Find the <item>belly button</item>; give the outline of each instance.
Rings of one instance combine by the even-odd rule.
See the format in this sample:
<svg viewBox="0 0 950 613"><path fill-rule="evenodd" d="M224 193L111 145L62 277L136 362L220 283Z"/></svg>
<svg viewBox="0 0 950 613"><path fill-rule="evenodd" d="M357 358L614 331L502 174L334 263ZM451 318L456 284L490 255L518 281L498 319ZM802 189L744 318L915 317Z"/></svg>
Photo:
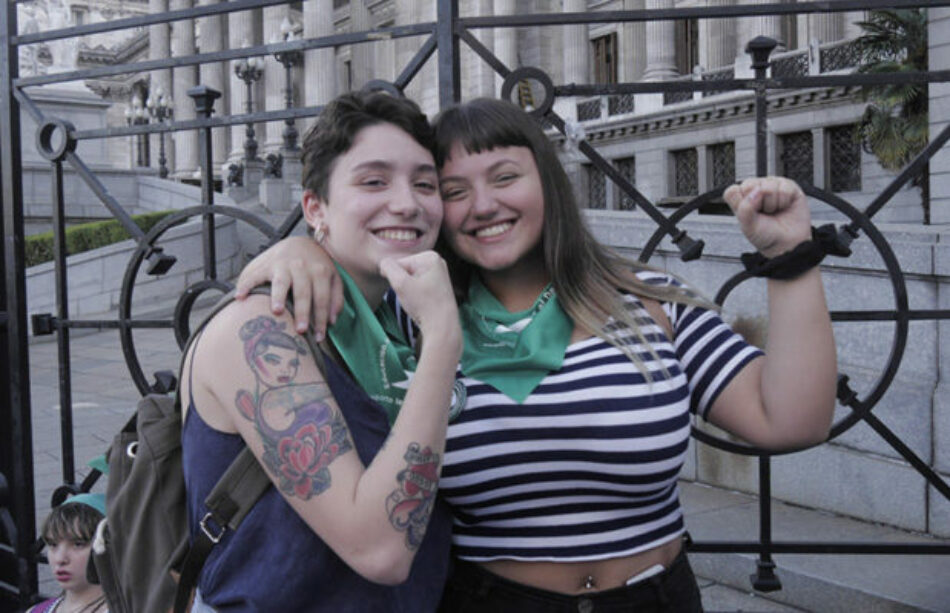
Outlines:
<svg viewBox="0 0 950 613"><path fill-rule="evenodd" d="M591 590L596 588L596 581L592 575L587 575L585 579L583 580L582 585L583 589Z"/></svg>

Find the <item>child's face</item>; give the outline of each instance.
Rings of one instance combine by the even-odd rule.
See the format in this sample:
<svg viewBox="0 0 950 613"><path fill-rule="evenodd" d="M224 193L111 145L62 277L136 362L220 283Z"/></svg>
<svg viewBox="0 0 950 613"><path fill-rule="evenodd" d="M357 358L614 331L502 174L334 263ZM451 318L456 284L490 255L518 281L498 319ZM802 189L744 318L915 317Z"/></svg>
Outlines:
<svg viewBox="0 0 950 613"><path fill-rule="evenodd" d="M86 578L86 569L91 547L89 542L79 540L63 539L56 543L48 545L47 555L56 580L63 590L82 590L89 585Z"/></svg>

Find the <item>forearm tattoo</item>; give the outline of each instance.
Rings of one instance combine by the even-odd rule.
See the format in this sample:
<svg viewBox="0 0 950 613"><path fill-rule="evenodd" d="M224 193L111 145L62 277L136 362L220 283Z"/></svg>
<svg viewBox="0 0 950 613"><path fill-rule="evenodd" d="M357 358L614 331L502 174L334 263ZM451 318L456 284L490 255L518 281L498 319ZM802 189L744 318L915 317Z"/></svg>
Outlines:
<svg viewBox="0 0 950 613"><path fill-rule="evenodd" d="M440 463L440 455L431 451L430 447L420 448L419 443L411 443L404 456L407 463L406 468L399 472L397 476L399 487L386 498L386 507L390 522L397 530L406 532L406 545L411 550L418 549L426 530L434 506L438 482L438 474Z"/></svg>
<svg viewBox="0 0 950 613"><path fill-rule="evenodd" d="M352 448L345 423L339 412L325 401L332 396L325 383L299 381L300 359L311 355L301 339L285 332L286 324L269 317L261 316L245 322L240 331L245 358L256 379L255 391L241 390L237 392L235 401L240 413L254 423L264 446L262 463L277 478L280 490L287 495L306 500L327 490L331 485L329 463Z"/></svg>

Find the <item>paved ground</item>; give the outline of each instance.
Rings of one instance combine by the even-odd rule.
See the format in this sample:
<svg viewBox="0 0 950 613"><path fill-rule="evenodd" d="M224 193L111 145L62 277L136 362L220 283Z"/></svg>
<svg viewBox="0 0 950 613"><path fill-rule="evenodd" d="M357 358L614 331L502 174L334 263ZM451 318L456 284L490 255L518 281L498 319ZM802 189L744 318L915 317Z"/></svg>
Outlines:
<svg viewBox="0 0 950 613"><path fill-rule="evenodd" d="M734 554L690 555L701 582L704 605L708 611L902 611L950 611L950 556L777 556L778 572L785 589L766 595L751 594L748 577L756 569L753 557ZM117 330L74 332L71 338L75 454L79 480L89 472L84 462L103 452L132 411L139 395L132 383L121 350ZM30 345L37 517L45 517L53 490L62 483L61 444L56 344L46 339ZM755 498L691 483L683 483L683 497L689 529L698 540L754 539L756 529ZM776 503L776 539L782 538L780 530L789 530L800 540L805 535L828 536L830 540L932 540L898 531ZM176 369L180 354L170 330L145 330L134 332L135 346L149 380L155 370ZM58 590L46 566L40 567L41 591L50 595ZM104 481L92 489L104 492Z"/></svg>

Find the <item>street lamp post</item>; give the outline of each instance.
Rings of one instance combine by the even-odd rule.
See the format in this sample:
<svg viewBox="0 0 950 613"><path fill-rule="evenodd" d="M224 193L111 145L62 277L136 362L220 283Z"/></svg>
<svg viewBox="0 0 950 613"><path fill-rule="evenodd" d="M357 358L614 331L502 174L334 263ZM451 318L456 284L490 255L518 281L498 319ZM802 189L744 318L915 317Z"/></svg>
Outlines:
<svg viewBox="0 0 950 613"><path fill-rule="evenodd" d="M262 77L264 64L263 59L259 57L252 57L248 58L243 58L235 64L235 74L246 84L247 92L245 104L245 112L250 115L253 111L252 99L253 91L253 84ZM255 139L255 133L252 122L248 122L246 130L246 139L244 143L245 156L245 160L249 161L257 159L257 153L258 145Z"/></svg>
<svg viewBox="0 0 950 613"><path fill-rule="evenodd" d="M132 106L127 109L125 113L127 124L130 126L148 123L148 116L139 98L134 96ZM139 167L148 166L147 149L144 146L143 135L137 134L135 139L136 149L136 165Z"/></svg>
<svg viewBox="0 0 950 613"><path fill-rule="evenodd" d="M303 53L298 50L285 50L276 52L274 56L277 61L283 65L285 72L285 107L290 110L293 106L293 93L292 68L302 63ZM282 133L284 149L290 151L297 150L298 133L293 118L288 117L285 121L286 125ZM289 18L285 18L280 26L284 41L289 42L297 39L293 24Z"/></svg>
<svg viewBox="0 0 950 613"><path fill-rule="evenodd" d="M164 92L160 85L153 94L151 94L146 102L146 106L148 113L154 121L163 124L172 117L173 109L172 101ZM159 133L159 174L160 178L167 178L169 173L165 149L164 135L164 131Z"/></svg>

